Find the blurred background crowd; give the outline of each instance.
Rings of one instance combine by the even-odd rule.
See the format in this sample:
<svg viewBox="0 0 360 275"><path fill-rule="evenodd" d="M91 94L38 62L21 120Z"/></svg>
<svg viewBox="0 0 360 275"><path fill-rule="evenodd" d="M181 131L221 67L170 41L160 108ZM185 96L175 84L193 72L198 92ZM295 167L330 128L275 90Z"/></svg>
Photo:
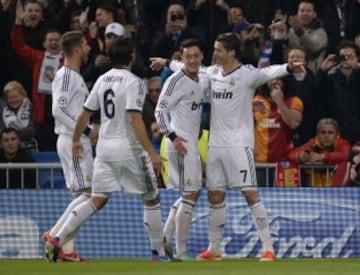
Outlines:
<svg viewBox="0 0 360 275"><path fill-rule="evenodd" d="M259 183L264 176L271 182L277 177L277 185L296 186L357 186L360 157L360 0L202 0L1 0L0 17L0 87L1 95L0 100L1 162L10 162L15 154L8 151L15 147L22 151L55 151L56 138L51 110L51 83L57 69L61 66L63 59L60 47L61 34L70 30L82 30L91 48L88 63L82 68L81 72L90 90L97 78L111 67L107 54L110 45L120 36L132 37L137 44L136 62L132 71L146 81L148 90L143 112L143 116L149 135L155 147L160 151L163 138L154 118L154 111L162 85L171 72L168 67L157 73L149 68L149 57L162 57L168 59L180 59L179 43L187 38L197 38L202 44L205 55L204 66L212 65L212 44L219 33L235 32L242 43L240 62L260 68L295 60L305 61L307 73L295 74L269 82L258 90L254 99L255 145L255 159L257 163L276 163L276 168L268 170L258 169ZM210 107L205 105L202 126L203 131L209 129ZM9 128L16 130L16 144L8 143ZM292 167L309 164L314 166L301 170L298 175L291 172ZM313 169L318 164L331 165L331 169ZM26 161L23 157L17 162Z"/></svg>

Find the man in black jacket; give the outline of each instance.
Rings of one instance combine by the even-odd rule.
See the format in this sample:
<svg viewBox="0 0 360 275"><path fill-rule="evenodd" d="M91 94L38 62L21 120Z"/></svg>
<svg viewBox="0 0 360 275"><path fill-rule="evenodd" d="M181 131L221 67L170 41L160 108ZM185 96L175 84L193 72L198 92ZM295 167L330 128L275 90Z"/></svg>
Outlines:
<svg viewBox="0 0 360 275"><path fill-rule="evenodd" d="M0 149L0 163L31 163L35 162L31 154L20 148L20 139L18 134L16 130L12 128L7 128L1 131L0 138L1 144L3 148ZM31 169L24 169L22 174L21 169L0 169L0 188L36 188L36 175L35 170Z"/></svg>

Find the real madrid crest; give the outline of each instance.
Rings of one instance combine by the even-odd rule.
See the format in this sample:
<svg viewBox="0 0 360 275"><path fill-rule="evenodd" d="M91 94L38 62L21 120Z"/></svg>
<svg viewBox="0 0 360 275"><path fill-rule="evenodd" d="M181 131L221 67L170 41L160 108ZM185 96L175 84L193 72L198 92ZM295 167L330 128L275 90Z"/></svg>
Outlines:
<svg viewBox="0 0 360 275"><path fill-rule="evenodd" d="M235 80L232 78L231 77L229 84L230 86L234 86L235 84Z"/></svg>

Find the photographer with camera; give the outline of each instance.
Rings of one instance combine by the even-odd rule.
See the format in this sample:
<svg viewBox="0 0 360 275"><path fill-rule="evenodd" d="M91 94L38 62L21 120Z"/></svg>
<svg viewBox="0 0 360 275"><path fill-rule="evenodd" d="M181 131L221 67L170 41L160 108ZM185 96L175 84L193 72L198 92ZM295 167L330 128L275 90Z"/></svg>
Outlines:
<svg viewBox="0 0 360 275"><path fill-rule="evenodd" d="M337 53L338 57L333 54L328 55L323 61L316 77L317 94L319 103L317 107L320 117L331 117L338 121L342 136L352 144L359 140L360 134L360 82L359 55L359 50L353 41L344 41L340 43Z"/></svg>
<svg viewBox="0 0 360 275"><path fill-rule="evenodd" d="M170 5L168 7L166 17L166 21L163 27L163 29L158 32L153 39L150 51L150 56L154 56L159 57L170 59L175 51L179 48L180 44L184 39L189 38L194 38L200 41L201 45L205 48L205 52L204 52L206 60L211 60L210 56L210 52L207 46L206 40L205 33L200 31L199 30L188 25L187 19L186 8L183 1L177 0L175 1L170 1Z"/></svg>

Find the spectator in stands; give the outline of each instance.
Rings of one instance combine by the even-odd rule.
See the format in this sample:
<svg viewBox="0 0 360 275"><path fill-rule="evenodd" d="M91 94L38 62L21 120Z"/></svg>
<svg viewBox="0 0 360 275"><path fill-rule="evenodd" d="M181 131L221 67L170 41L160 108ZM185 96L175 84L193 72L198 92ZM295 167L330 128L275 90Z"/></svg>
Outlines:
<svg viewBox="0 0 360 275"><path fill-rule="evenodd" d="M11 81L6 84L3 90L5 101L6 99L6 106L2 109L1 118L3 124L5 128L12 128L16 129L21 140L21 147L24 149L37 150L37 143L35 139L35 130L33 124L31 115L32 113L32 105L26 94L24 87L19 82L15 81Z"/></svg>
<svg viewBox="0 0 360 275"><path fill-rule="evenodd" d="M36 137L38 141L40 151L55 151L56 136L53 131L54 127L54 122L51 113L51 83L56 71L60 66L62 62L62 56L60 46L60 34L57 30L49 29L45 35L43 43L45 51L37 50L31 47L24 42L24 34L21 25L22 19L24 16L24 11L20 0L17 3L15 25L11 33L11 40L12 46L15 51L26 63L28 67L32 70L33 84L32 93L33 115L33 119L36 129Z"/></svg>
<svg viewBox="0 0 360 275"><path fill-rule="evenodd" d="M307 67L316 73L319 68L322 61L326 53L328 40L326 32L323 26L322 22L317 16L314 3L310 0L302 0L299 4L297 14L289 17L288 22L290 26L288 37L289 39L289 44L291 47L295 46L299 46L304 48L309 55Z"/></svg>
<svg viewBox="0 0 360 275"><path fill-rule="evenodd" d="M151 136L151 123L156 120L155 119L154 113L156 105L158 101L162 86L160 77L154 76L155 77L151 77L148 81L148 87L143 108L143 119L150 138Z"/></svg>
<svg viewBox="0 0 360 275"><path fill-rule="evenodd" d="M187 38L195 38L200 41L202 45L206 46L205 34L198 31L187 24L186 7L182 1L172 1L168 7L165 25L164 25L162 30L161 30L154 36L151 48L150 53L152 57L159 57L170 58L175 50L178 49L181 42L182 41ZM205 59L210 60L210 57L205 55Z"/></svg>
<svg viewBox="0 0 360 275"><path fill-rule="evenodd" d="M315 76L311 70L307 70L304 72L291 74L283 78L284 83L288 90L293 92L295 96L299 97L303 104L303 117L301 122L299 126L295 131L293 137L294 145L299 146L307 141L315 135L316 124L320 116L316 113L317 104L321 104L321 97L320 100L317 96L316 89ZM287 53L287 62L298 61L307 64L307 53L304 48L295 47L289 49Z"/></svg>
<svg viewBox="0 0 360 275"><path fill-rule="evenodd" d="M270 81L258 91L253 101L253 109L255 126L255 153L254 151L255 162L265 163L268 162L278 162L285 158L288 152L293 148L292 137L292 131L300 125L303 115L303 104L300 98L296 96L291 96L291 91L288 90L281 79L275 79ZM269 177L267 178L264 169L257 169L257 174L259 185L266 185L266 178L269 179L268 185L271 186L274 178L273 170L270 171Z"/></svg>
<svg viewBox="0 0 360 275"><path fill-rule="evenodd" d="M27 91L31 91L32 83L31 70L26 66L24 61L19 57L16 54L11 47L11 43L10 34L14 24L17 1L10 0L0 1L2 7L0 10L0 58L1 62L0 71L0 90L2 90L6 83L10 81L16 80L23 84L23 85ZM42 45L39 46L42 48Z"/></svg>
<svg viewBox="0 0 360 275"><path fill-rule="evenodd" d="M255 162L276 162L281 160L293 148L292 139L292 130L296 129L301 123L303 115L303 104L300 98L296 96L292 96L290 91L284 85L282 79L275 79L270 81L257 92L253 101L253 108L255 124Z"/></svg>
<svg viewBox="0 0 360 275"><path fill-rule="evenodd" d="M33 163L35 162L31 154L20 148L20 138L17 131L13 128L6 128L1 131L0 137L1 143L2 148L0 148L0 163ZM19 169L9 169L8 171L4 169L0 169L0 188L36 188L36 175L35 170L29 169L24 169L23 172Z"/></svg>
<svg viewBox="0 0 360 275"><path fill-rule="evenodd" d="M360 0L317 0L318 8L318 17L323 21L325 29L328 35L328 53L335 53L337 48L341 41L345 39L349 40L353 40L355 36L360 30Z"/></svg>
<svg viewBox="0 0 360 275"><path fill-rule="evenodd" d="M104 51L104 36L106 27L110 24L116 21L115 18L116 10L114 4L103 2L102 4L99 0L96 10L95 22L90 23L89 27L89 31L94 28L96 29L96 35L91 35L91 40L90 44L91 50L89 57L91 59L95 57L98 53ZM93 26L96 21L96 28Z"/></svg>
<svg viewBox="0 0 360 275"><path fill-rule="evenodd" d="M345 186L353 186L360 187L360 142L357 142L352 146L347 167L347 173L345 182Z"/></svg>
<svg viewBox="0 0 360 275"><path fill-rule="evenodd" d="M91 89L93 85L99 76L104 73L111 68L111 63L108 57L108 51L112 44L120 37L125 35L125 29L120 23L114 22L108 25L105 30L104 48L102 52L97 53L95 57L86 67L83 71L83 75L89 89Z"/></svg>
<svg viewBox="0 0 360 275"><path fill-rule="evenodd" d="M244 20L243 21L237 22L234 26L232 30L238 37L241 42L241 54L240 59L243 64L251 64L257 67L260 54L260 41L261 33L263 26L259 23L250 24L248 21Z"/></svg>
<svg viewBox="0 0 360 275"><path fill-rule="evenodd" d="M350 148L351 148L350 144L346 139L341 138L337 121L331 118L324 118L319 121L316 128L316 136L308 141L308 142L290 152L288 157L291 162L298 164L318 164L335 165L335 167L329 172L327 168L305 168L306 182L308 186L318 187L333 186L344 186L344 178L346 171L347 160L349 159Z"/></svg>
<svg viewBox="0 0 360 275"><path fill-rule="evenodd" d="M332 54L328 55L326 59L322 62L321 67L317 75L317 91L321 99L321 103L319 111L321 116L334 118L339 124L341 136L351 143L358 141L360 136L360 83L359 50L353 42L349 41L343 41L339 46L338 51L338 55Z"/></svg>
<svg viewBox="0 0 360 275"><path fill-rule="evenodd" d="M44 36L47 28L46 22L44 21L43 14L43 8L41 3L37 0L29 0L25 1L24 8L24 13L22 19L22 27L24 39L25 43L31 47L37 50L44 50L43 41Z"/></svg>
<svg viewBox="0 0 360 275"><path fill-rule="evenodd" d="M204 34L207 39L208 45L212 45L217 35L221 33L231 31L230 27L228 23L228 16L229 8L225 0L220 0L214 1L202 0L191 1L191 2L187 10L188 25L198 30L198 32ZM203 61L204 64L209 65L211 60L210 59ZM206 56L210 58L210 54ZM210 51L210 48L205 50ZM238 13L242 14L242 11Z"/></svg>
<svg viewBox="0 0 360 275"><path fill-rule="evenodd" d="M357 46L360 51L360 33L359 33L355 36L354 41L355 45Z"/></svg>

